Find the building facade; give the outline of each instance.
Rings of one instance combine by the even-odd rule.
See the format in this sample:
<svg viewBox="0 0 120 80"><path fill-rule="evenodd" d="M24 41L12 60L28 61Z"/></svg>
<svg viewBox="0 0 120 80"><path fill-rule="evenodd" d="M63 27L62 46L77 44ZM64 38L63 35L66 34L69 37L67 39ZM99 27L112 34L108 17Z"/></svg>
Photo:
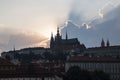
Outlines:
<svg viewBox="0 0 120 80"><path fill-rule="evenodd" d="M86 49L83 54L86 54L94 56L111 56L120 58L120 46L110 46L108 47L94 47Z"/></svg>
<svg viewBox="0 0 120 80"><path fill-rule="evenodd" d="M69 58L65 65L65 70L67 71L70 67L74 66L78 66L82 69L89 70L89 71L93 71L97 70L100 71L104 71L104 72L109 74L111 79L112 80L120 80L120 59L119 59L112 57L95 57L81 56L73 56Z"/></svg>
<svg viewBox="0 0 120 80"><path fill-rule="evenodd" d="M101 45L100 47L96 47L86 48L88 49L84 50L83 55L84 55L88 54L86 55L97 56L110 56L118 58L120 58L120 45L112 46L110 46L110 43L108 39L105 45L105 42L102 38Z"/></svg>

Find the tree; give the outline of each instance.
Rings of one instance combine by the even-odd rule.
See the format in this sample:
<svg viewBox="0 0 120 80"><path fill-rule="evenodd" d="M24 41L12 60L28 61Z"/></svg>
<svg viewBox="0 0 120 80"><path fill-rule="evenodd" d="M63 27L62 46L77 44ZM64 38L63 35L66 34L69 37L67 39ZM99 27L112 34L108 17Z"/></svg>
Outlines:
<svg viewBox="0 0 120 80"><path fill-rule="evenodd" d="M102 71L98 71L96 69L93 73L93 80L110 80L110 78L109 74L106 73Z"/></svg>
<svg viewBox="0 0 120 80"><path fill-rule="evenodd" d="M75 66L73 67L71 67L67 72L64 79L69 80L80 80L80 76L81 72L80 74L81 70L79 67Z"/></svg>
<svg viewBox="0 0 120 80"><path fill-rule="evenodd" d="M110 80L110 76L104 72L102 71L91 71L79 69L81 68L77 66L74 66L70 68L69 69L66 73L63 79L64 80Z"/></svg>

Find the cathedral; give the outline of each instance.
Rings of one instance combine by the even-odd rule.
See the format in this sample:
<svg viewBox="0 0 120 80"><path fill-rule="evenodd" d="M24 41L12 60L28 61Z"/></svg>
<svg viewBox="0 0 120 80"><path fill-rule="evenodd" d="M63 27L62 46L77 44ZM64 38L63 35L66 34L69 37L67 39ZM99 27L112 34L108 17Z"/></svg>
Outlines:
<svg viewBox="0 0 120 80"><path fill-rule="evenodd" d="M66 30L66 38L64 39L62 39L62 36L59 31L59 26L57 29L57 33L54 37L53 34L51 34L50 47L52 50L59 50L57 51L61 50L59 51L63 50L61 51L68 50L74 50L79 49L77 50L82 50L86 48L84 45L85 44L80 44L80 43L77 38L68 39L68 35Z"/></svg>

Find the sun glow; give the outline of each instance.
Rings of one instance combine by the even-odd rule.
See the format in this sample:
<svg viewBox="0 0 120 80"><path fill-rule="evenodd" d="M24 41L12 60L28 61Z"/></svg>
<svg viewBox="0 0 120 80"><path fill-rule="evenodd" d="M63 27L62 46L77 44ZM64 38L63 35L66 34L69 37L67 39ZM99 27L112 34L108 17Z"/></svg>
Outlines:
<svg viewBox="0 0 120 80"><path fill-rule="evenodd" d="M43 35L48 38L50 39L51 35L51 33L56 34L56 29L48 28Z"/></svg>
<svg viewBox="0 0 120 80"><path fill-rule="evenodd" d="M51 35L52 32L54 36L56 33L56 27L53 27L49 26L45 28L43 27L44 28L40 30L42 31L37 32L41 35L42 34L44 36L49 39L50 39Z"/></svg>

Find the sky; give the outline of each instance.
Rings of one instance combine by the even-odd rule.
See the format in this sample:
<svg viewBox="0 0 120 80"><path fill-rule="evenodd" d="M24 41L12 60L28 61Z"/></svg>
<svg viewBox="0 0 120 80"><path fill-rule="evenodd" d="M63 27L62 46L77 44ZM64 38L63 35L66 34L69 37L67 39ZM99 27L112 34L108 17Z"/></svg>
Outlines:
<svg viewBox="0 0 120 80"><path fill-rule="evenodd" d="M120 28L119 24L120 22L120 15L119 17L120 9L120 1L118 0L0 0L0 52L12 50L15 45L15 49L19 49L27 47L37 47L41 46L45 47L49 47L49 42L51 33L52 31L55 36L56 32L57 26L59 26L61 30L64 39L66 29L67 31L69 36L67 37L72 38L77 37L81 43L85 43L86 47L90 47L99 46L100 44L101 39L104 38L105 40L109 39L111 43L111 45L118 45L120 44L120 40L119 36Z"/></svg>

